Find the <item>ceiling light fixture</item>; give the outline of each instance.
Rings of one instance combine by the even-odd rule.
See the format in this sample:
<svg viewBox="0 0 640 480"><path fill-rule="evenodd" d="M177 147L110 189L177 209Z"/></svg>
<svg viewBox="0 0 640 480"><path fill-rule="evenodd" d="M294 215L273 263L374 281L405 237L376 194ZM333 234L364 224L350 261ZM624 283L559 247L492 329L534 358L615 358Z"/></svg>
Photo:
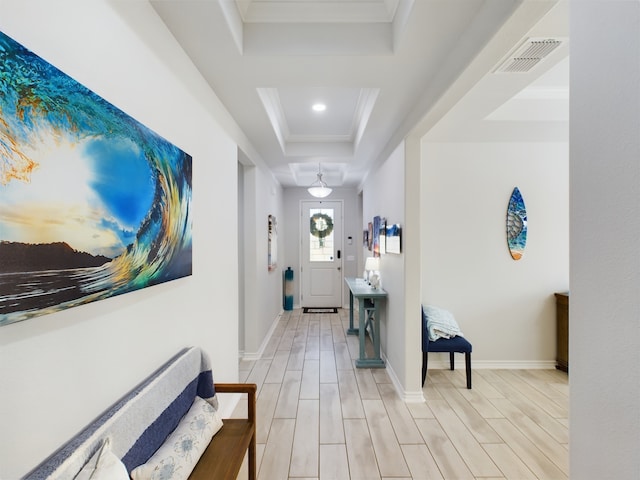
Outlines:
<svg viewBox="0 0 640 480"><path fill-rule="evenodd" d="M328 186L322 179L322 172L321 174L320 163L319 165L319 170L317 174L317 180L311 184L311 186L307 189L310 194L314 197L319 198L323 198L329 195L333 191Z"/></svg>
<svg viewBox="0 0 640 480"><path fill-rule="evenodd" d="M312 106L313 111L318 112L324 112L326 109L326 105L322 103L317 103Z"/></svg>

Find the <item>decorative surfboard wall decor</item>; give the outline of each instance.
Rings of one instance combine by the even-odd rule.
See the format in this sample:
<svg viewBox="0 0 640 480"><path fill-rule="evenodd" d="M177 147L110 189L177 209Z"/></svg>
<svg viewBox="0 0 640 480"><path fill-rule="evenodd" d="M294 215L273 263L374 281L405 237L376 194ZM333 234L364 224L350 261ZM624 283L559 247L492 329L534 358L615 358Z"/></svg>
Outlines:
<svg viewBox="0 0 640 480"><path fill-rule="evenodd" d="M506 220L506 228L508 248L513 259L518 260L522 257L526 245L527 237L527 214L525 204L521 193L516 186L511 195L508 206Z"/></svg>

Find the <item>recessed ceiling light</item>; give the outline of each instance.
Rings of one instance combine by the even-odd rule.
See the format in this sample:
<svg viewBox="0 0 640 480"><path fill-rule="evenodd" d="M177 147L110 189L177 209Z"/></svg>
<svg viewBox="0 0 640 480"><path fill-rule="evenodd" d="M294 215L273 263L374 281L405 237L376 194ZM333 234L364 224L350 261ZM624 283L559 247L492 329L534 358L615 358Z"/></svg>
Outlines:
<svg viewBox="0 0 640 480"><path fill-rule="evenodd" d="M326 105L322 103L315 103L312 107L312 109L316 112L322 112L326 110Z"/></svg>

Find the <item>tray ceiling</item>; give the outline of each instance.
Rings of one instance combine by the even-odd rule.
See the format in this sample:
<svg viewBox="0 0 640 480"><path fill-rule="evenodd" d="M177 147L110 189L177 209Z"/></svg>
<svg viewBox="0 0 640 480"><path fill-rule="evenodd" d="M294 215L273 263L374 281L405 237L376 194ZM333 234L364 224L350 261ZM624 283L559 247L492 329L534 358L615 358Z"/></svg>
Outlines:
<svg viewBox="0 0 640 480"><path fill-rule="evenodd" d="M548 11L556 1L536 0L212 0L151 0L151 4L197 67L248 140L253 160L265 164L283 186L306 186L314 180L320 164L326 181L333 187L360 185L369 170L400 142L522 4L527 4L534 22ZM325 104L326 110L316 113L311 107L318 102ZM498 56L507 55L514 47L510 43Z"/></svg>

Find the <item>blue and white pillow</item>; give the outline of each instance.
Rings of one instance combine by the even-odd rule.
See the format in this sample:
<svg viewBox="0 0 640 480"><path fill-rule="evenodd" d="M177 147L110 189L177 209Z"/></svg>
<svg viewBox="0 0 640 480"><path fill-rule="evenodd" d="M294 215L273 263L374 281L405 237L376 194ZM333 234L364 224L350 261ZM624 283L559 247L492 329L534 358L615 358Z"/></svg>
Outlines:
<svg viewBox="0 0 640 480"><path fill-rule="evenodd" d="M181 420L177 427L167 438L162 445L146 463L135 468L131 473L131 480L184 480L188 478L213 437L223 425L222 421L218 413L211 404L199 397L196 397L190 409Z"/></svg>

